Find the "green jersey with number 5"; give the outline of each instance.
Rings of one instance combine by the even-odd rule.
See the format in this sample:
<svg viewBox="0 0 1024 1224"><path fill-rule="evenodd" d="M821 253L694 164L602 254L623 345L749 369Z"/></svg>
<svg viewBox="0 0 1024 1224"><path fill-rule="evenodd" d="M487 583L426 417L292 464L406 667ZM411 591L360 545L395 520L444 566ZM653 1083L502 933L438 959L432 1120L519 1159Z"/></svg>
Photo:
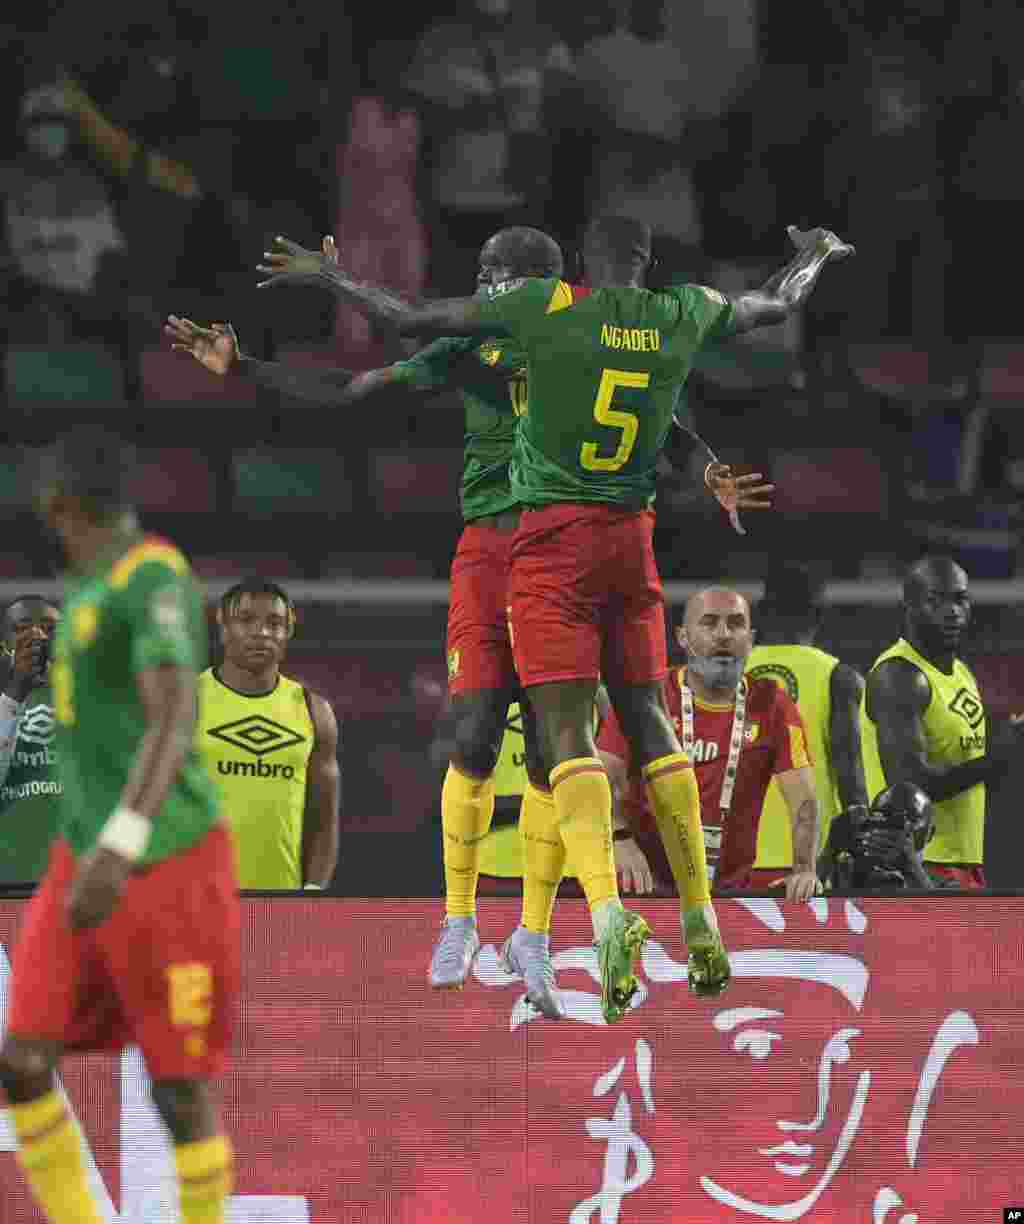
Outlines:
<svg viewBox="0 0 1024 1224"><path fill-rule="evenodd" d="M508 336L527 354L529 406L520 421L511 473L512 490L521 504L537 506L557 502L601 502L639 509L652 505L655 496L656 462L668 434L677 397L701 345L728 332L732 323L732 307L719 291L691 284L656 292L636 287L609 287L591 291L559 280L531 279L481 305L483 319Z"/></svg>

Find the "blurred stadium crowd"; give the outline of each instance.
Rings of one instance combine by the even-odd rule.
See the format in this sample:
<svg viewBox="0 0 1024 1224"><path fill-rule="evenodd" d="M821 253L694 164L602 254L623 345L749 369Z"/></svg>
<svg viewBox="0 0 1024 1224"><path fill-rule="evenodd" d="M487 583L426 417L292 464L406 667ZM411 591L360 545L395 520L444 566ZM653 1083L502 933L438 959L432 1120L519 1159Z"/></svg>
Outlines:
<svg viewBox="0 0 1024 1224"><path fill-rule="evenodd" d="M367 3L204 6L146 0L120 11L12 0L0 17L2 409L0 413L0 579L23 586L58 573L58 553L33 520L19 475L19 446L44 443L74 419L112 424L142 447L137 501L146 523L190 552L199 576L225 583L251 571L291 583L321 579L444 580L459 527L457 488L463 419L457 397L437 395L422 412L399 394L347 415L288 404L238 380L216 380L160 338L166 314L233 322L248 354L303 365L381 366L409 350L317 292L256 293L255 264L276 233L312 246L332 232L346 268L411 296L471 291L480 243L503 224L530 223L556 235L570 254L593 214L618 210L651 224L662 283L696 280L730 290L757 283L785 256L784 225L828 224L856 244L862 256L820 289L799 323L703 354L688 387L688 413L725 461L772 474L778 504L744 539L731 535L712 501L678 494L664 506L656 543L664 579L756 581L780 555L803 560L833 580L887 580L923 551L954 553L974 580L1020 577L1024 344L1010 294L1022 261L1012 225L1024 196L1019 144L1024 118L1023 15L1011 0L966 7L947 0L830 0L807 9L770 0L721 0L704 6L648 0L538 6L531 0L465 0L385 10ZM301 600L292 668L359 721L346 729L345 827L377 835L416 830L435 848L436 781L426 754L443 687L443 606L430 602L372 609ZM1024 631L1017 608L997 603L977 607L973 645L992 711L1008 710ZM828 608L822 643L855 666L867 665L899 629L894 606ZM422 861L410 867L406 891L430 891Z"/></svg>

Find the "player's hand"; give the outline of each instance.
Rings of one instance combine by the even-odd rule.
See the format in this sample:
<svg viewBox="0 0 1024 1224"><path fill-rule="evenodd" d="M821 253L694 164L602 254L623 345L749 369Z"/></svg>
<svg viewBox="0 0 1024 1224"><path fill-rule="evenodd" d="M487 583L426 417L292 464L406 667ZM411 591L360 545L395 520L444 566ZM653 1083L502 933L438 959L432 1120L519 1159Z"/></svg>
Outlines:
<svg viewBox="0 0 1024 1224"><path fill-rule="evenodd" d="M805 902L822 893L822 885L814 871L794 871L784 878L786 900L800 902Z"/></svg>
<svg viewBox="0 0 1024 1224"><path fill-rule="evenodd" d="M190 353L205 369L219 376L225 376L239 357L239 347L237 335L230 324L214 324L205 329L190 320L170 315L163 331L172 340L172 350Z"/></svg>
<svg viewBox="0 0 1024 1224"><path fill-rule="evenodd" d="M321 249L322 255L335 265L339 264L339 255L333 235L326 235L322 241Z"/></svg>
<svg viewBox="0 0 1024 1224"><path fill-rule="evenodd" d="M622 892L641 895L654 892L654 883L653 874L646 856L634 838L613 840L613 853Z"/></svg>
<svg viewBox="0 0 1024 1224"><path fill-rule="evenodd" d="M714 462L709 464L705 472L705 482L709 490L729 516L730 523L738 534L746 534L739 517L739 510L770 510L772 504L767 495L775 490L774 484L758 484L764 478L760 472L735 477L730 465Z"/></svg>
<svg viewBox="0 0 1024 1224"><path fill-rule="evenodd" d="M107 848L99 848L84 857L80 862L67 903L70 924L73 929L80 930L99 926L112 915L133 868L130 860Z"/></svg>
<svg viewBox="0 0 1024 1224"><path fill-rule="evenodd" d="M37 626L31 626L18 633L16 638L11 672L6 691L13 700L20 702L24 701L33 689L44 682L47 667L48 649L49 644L45 632Z"/></svg>
<svg viewBox="0 0 1024 1224"><path fill-rule="evenodd" d="M274 241L275 249L264 253L264 261L256 270L267 277L258 283L259 288L278 285L314 285L320 283L324 270L337 265L337 252L329 253L326 249L326 238L320 252L309 250L281 236L277 236Z"/></svg>
<svg viewBox="0 0 1024 1224"><path fill-rule="evenodd" d="M855 248L842 240L832 231L819 227L806 231L799 230L796 226L791 225L786 228L788 236L798 250L802 251L816 247L821 253L835 259L843 259L855 254Z"/></svg>

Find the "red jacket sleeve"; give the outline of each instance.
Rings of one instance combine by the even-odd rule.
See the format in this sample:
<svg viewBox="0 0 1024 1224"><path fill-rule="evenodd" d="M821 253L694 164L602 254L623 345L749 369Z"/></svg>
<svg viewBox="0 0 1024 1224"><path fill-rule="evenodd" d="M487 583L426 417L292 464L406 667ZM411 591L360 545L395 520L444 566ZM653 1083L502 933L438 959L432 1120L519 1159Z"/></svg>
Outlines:
<svg viewBox="0 0 1024 1224"><path fill-rule="evenodd" d="M779 774L795 769L809 767L813 764L804 724L798 708L782 689L778 687L773 714L773 736L775 751L773 774Z"/></svg>

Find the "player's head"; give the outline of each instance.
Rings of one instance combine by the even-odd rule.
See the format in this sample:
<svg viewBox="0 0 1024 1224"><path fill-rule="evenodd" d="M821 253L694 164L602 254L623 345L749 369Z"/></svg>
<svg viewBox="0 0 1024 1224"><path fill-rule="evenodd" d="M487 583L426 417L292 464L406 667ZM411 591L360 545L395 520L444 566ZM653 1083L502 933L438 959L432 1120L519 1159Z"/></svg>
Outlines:
<svg viewBox="0 0 1024 1224"><path fill-rule="evenodd" d="M735 690L743 673L753 642L749 604L743 595L730 589L713 587L696 592L686 603L682 617L676 629L677 642L687 653L687 670L697 675L706 688L725 695Z"/></svg>
<svg viewBox="0 0 1024 1224"><path fill-rule="evenodd" d="M803 643L812 641L820 628L824 599L824 581L807 567L797 563L785 562L773 568L766 578L764 595L755 608L761 633L768 632L773 639L793 641Z"/></svg>
<svg viewBox="0 0 1024 1224"><path fill-rule="evenodd" d="M561 278L564 266L563 255L558 243L549 235L540 230L528 227L509 227L494 234L484 243L479 255L478 290L489 297L508 282L530 277L547 278Z"/></svg>
<svg viewBox="0 0 1024 1224"><path fill-rule="evenodd" d="M652 241L651 226L641 221L620 215L601 215L592 220L584 234L583 253L589 281L602 280L633 284L641 283L651 263L652 253Z"/></svg>
<svg viewBox="0 0 1024 1224"><path fill-rule="evenodd" d="M242 670L255 674L278 668L284 658L288 643L295 631L296 615L294 604L289 596L279 585L259 577L251 577L240 582L225 592L218 609L217 617L225 659Z"/></svg>
<svg viewBox="0 0 1024 1224"><path fill-rule="evenodd" d="M20 595L5 608L0 619L0 632L2 636L2 652L9 662L12 658L18 643L24 637L51 641L61 614L56 606L42 596L34 594Z"/></svg>
<svg viewBox="0 0 1024 1224"><path fill-rule="evenodd" d="M121 437L99 426L79 424L60 437L42 456L35 485L36 506L42 518L61 538L74 563L84 537L95 535L97 529L116 527L133 511L127 490L134 474L134 450Z"/></svg>
<svg viewBox="0 0 1024 1224"><path fill-rule="evenodd" d="M903 602L907 635L911 642L921 646L926 655L956 654L971 618L971 608L967 576L962 567L949 557L925 557L913 564L907 571L903 586Z"/></svg>

